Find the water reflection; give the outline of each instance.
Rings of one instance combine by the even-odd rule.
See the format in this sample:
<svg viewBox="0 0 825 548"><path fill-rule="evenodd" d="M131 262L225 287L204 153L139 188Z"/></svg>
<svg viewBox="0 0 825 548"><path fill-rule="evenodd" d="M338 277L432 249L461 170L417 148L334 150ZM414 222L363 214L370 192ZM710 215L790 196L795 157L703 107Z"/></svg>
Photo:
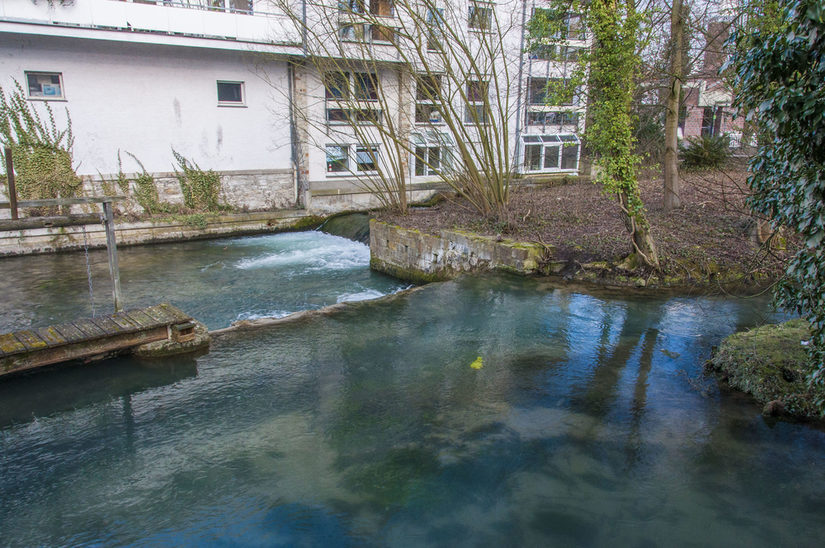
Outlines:
<svg viewBox="0 0 825 548"><path fill-rule="evenodd" d="M88 399L78 392L71 407L47 408L26 422L9 421L1 429L3 473L0 477L0 519L7 544L250 544L410 545L763 544L815 544L825 531L815 503L825 486L825 434L796 424L765 424L756 407L713 391L709 396L693 389L690 382L711 346L737 326L769 312L766 303L707 299L615 298L578 294L527 280L493 277L436 284L389 302L356 303L341 312L271 329L237 333L218 340L209 355L197 359L197 373L166 383ZM481 355L484 366L478 371L469 365Z"/></svg>

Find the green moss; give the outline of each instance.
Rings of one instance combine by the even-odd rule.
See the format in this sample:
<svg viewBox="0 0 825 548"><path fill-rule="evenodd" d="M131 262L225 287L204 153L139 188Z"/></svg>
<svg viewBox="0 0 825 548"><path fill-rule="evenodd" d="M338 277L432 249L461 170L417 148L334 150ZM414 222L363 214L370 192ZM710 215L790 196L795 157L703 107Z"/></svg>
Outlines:
<svg viewBox="0 0 825 548"><path fill-rule="evenodd" d="M370 269L384 273L399 279L419 284L423 284L440 281L450 280L450 276L445 273L426 273L418 270L405 268L388 263L375 257L371 257L370 262Z"/></svg>
<svg viewBox="0 0 825 548"><path fill-rule="evenodd" d="M288 229L292 231L313 230L321 226L327 218L322 216L311 215L309 216L303 217L294 222Z"/></svg>
<svg viewBox="0 0 825 548"><path fill-rule="evenodd" d="M706 365L707 369L716 373L732 387L752 395L759 403L779 402L779 406L785 413L804 418L822 417L824 410L816 405L814 401L822 401L824 394L815 393L806 381L815 368L809 361L806 349L800 342L810 340L810 325L804 320L799 319L781 324L763 326L749 331L737 333L725 339ZM776 404L771 407L776 411Z"/></svg>

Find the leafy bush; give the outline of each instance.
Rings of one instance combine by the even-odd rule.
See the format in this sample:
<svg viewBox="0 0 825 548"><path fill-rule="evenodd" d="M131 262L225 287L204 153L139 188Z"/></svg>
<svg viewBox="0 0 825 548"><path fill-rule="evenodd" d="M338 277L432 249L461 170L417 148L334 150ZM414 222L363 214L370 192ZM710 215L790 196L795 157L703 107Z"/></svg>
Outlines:
<svg viewBox="0 0 825 548"><path fill-rule="evenodd" d="M687 139L688 145L680 148L680 152L682 160L682 166L687 169L707 169L718 168L724 165L731 155L730 146L730 141L728 136L712 136L692 137Z"/></svg>

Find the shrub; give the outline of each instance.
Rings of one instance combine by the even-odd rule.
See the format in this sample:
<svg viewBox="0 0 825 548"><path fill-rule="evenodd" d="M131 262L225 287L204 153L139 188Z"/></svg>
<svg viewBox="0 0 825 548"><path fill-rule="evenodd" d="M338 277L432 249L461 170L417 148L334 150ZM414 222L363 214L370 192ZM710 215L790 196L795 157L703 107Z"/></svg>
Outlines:
<svg viewBox="0 0 825 548"><path fill-rule="evenodd" d="M712 136L692 137L687 139L688 145L680 148L680 152L682 160L682 166L687 169L706 169L719 168L725 164L731 154L729 137L725 135L721 136Z"/></svg>

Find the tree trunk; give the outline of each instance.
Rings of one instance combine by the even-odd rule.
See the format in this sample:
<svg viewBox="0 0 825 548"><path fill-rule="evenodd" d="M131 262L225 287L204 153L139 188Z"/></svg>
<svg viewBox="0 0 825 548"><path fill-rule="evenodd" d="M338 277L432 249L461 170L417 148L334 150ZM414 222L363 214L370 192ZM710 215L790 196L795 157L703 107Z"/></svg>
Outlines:
<svg viewBox="0 0 825 548"><path fill-rule="evenodd" d="M670 77L670 88L666 104L665 138L664 179L664 208L666 212L681 206L680 189L680 181L678 167L678 144L677 133L678 129L680 97L684 70L682 61L684 22L682 11L682 0L673 0L671 19L671 34L670 57L671 72Z"/></svg>
<svg viewBox="0 0 825 548"><path fill-rule="evenodd" d="M631 254L626 261L626 266L630 269L634 269L638 266L642 266L656 270L660 269L658 254L654 241L650 232L648 223L644 215L637 215L632 212L629 204L631 200L626 192L624 192L618 196L621 207L623 220L626 228L631 237L632 245L632 250Z"/></svg>

